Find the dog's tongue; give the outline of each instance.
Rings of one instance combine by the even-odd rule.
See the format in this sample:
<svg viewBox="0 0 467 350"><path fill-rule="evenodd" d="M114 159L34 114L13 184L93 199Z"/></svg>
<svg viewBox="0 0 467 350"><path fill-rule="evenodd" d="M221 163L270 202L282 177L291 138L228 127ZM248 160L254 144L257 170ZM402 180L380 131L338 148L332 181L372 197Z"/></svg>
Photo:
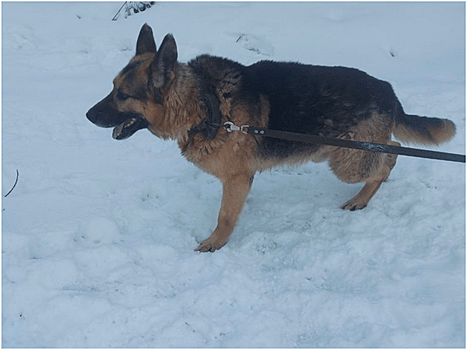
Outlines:
<svg viewBox="0 0 467 350"><path fill-rule="evenodd" d="M117 126L113 130L112 137L117 140L122 140L130 137L137 131L144 128L148 128L148 124L146 120L141 118L134 118L134 117L129 119L123 123Z"/></svg>
<svg viewBox="0 0 467 350"><path fill-rule="evenodd" d="M122 132L124 128L125 123L123 123L117 126L113 129L112 137L115 139L121 139Z"/></svg>

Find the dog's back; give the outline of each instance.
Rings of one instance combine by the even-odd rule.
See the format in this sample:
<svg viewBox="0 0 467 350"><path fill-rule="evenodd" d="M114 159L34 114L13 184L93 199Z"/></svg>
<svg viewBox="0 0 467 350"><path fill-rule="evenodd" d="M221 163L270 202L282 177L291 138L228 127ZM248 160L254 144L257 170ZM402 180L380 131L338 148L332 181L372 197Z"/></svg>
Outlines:
<svg viewBox="0 0 467 350"><path fill-rule="evenodd" d="M340 137L356 126L362 121L367 120L376 114L383 116L395 137L404 142L434 145L450 140L455 135L455 126L451 121L444 119L422 117L405 113L390 84L353 68L320 66L268 61L262 61L244 68L242 76L242 88L252 95L266 95L270 104L268 127L272 129L330 137ZM288 156L292 153L316 149L316 147L291 142L265 138L262 147L276 156Z"/></svg>

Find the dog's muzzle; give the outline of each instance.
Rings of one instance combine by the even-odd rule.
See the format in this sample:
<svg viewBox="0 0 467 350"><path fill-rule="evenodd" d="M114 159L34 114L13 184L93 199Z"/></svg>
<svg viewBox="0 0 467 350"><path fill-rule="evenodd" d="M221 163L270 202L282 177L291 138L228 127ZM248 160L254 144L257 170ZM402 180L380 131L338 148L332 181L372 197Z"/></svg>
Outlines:
<svg viewBox="0 0 467 350"><path fill-rule="evenodd" d="M137 131L141 129L148 128L149 124L146 119L137 113L125 112L120 112L113 110L103 110L98 104L91 108L86 114L87 119L99 127L108 128L114 127L112 135L113 139L122 140L128 138L134 134Z"/></svg>

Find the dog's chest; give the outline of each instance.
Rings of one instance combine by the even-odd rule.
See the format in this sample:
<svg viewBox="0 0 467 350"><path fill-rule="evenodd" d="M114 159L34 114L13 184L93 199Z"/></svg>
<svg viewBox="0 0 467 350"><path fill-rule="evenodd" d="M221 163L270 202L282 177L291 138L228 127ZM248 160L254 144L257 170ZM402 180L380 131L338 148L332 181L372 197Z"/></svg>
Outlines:
<svg viewBox="0 0 467 350"><path fill-rule="evenodd" d="M204 163L209 163L212 158L218 157L221 149L224 145L228 136L222 134L221 130L219 130L217 136L213 139L209 140L205 139L201 133L196 134L188 136L185 140L179 140L178 144L181 150L182 155L189 161L193 163L198 166L202 167Z"/></svg>

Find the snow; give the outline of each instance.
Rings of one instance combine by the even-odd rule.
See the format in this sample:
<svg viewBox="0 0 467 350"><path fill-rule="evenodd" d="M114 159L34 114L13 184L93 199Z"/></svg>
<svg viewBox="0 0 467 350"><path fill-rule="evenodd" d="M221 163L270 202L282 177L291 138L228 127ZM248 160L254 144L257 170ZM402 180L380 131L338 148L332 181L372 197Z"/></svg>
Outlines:
<svg viewBox="0 0 467 350"><path fill-rule="evenodd" d="M3 2L2 195L11 189L19 169L19 184L2 202L2 346L7 347L361 347L465 347L465 168L463 164L402 157L389 178L366 209L356 212L341 211L339 206L358 192L362 185L348 185L336 179L325 164L308 164L295 168L280 168L257 176L241 219L227 246L214 253L194 253L194 248L214 230L221 199L221 184L183 159L175 142L159 140L142 130L126 141L117 142L111 138L111 130L98 128L85 119L85 112L110 91L113 78L133 55L139 29L145 21L152 26L158 44L167 32L174 33L181 62L203 53L228 57L247 65L265 59L356 67L392 84L407 113L449 118L457 124L457 136L438 150L455 153L465 152L465 3L452 3L240 3L159 3L145 12L111 22L122 3Z"/></svg>

